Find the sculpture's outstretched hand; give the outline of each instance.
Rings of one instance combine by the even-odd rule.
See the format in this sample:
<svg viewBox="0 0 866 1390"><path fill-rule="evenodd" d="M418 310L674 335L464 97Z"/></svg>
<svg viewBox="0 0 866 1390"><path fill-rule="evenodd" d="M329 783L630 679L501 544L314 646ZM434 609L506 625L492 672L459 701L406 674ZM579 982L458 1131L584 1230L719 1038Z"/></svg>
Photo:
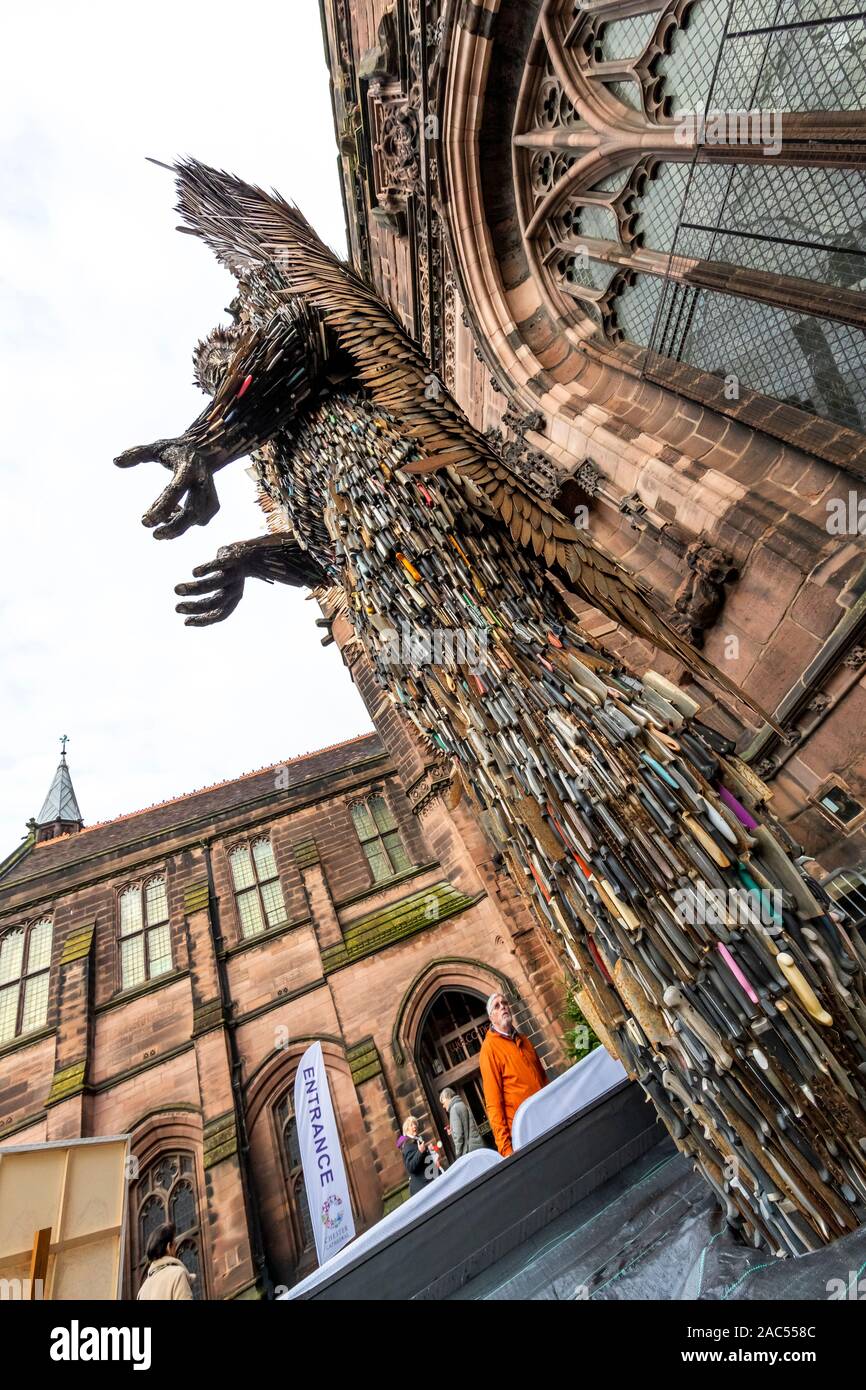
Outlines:
<svg viewBox="0 0 866 1390"><path fill-rule="evenodd" d="M299 587L313 587L328 582L328 576L311 555L290 538L282 535L267 535L221 547L214 560L193 568L194 581L177 584L175 593L186 600L176 606L176 611L185 616L185 626L207 626L225 620L240 603L247 578L258 578L272 583L277 582Z"/></svg>
<svg viewBox="0 0 866 1390"><path fill-rule="evenodd" d="M160 440L151 444L132 448L119 455L113 462L123 468L135 466L143 462L158 462L173 472L172 480L142 518L143 524L153 530L156 539L171 539L183 534L193 525L207 525L220 508L213 476L214 464L206 459L195 443L187 435L176 439Z"/></svg>
<svg viewBox="0 0 866 1390"><path fill-rule="evenodd" d="M175 594L189 600L176 605L176 611L185 616L185 626L208 626L225 620L237 607L243 595L246 573L242 561L231 557L231 551L236 547L220 547L215 559L193 568L193 581L181 583L175 586Z"/></svg>

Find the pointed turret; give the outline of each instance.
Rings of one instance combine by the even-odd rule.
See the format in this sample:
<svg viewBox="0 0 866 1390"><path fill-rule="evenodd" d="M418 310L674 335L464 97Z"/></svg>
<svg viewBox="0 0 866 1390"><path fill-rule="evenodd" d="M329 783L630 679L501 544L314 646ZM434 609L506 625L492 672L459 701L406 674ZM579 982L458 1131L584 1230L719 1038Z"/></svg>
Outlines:
<svg viewBox="0 0 866 1390"><path fill-rule="evenodd" d="M61 738L62 749L61 759L45 801L36 819L36 843L54 838L59 835L80 831L84 826L73 787L66 759L66 749L67 735Z"/></svg>

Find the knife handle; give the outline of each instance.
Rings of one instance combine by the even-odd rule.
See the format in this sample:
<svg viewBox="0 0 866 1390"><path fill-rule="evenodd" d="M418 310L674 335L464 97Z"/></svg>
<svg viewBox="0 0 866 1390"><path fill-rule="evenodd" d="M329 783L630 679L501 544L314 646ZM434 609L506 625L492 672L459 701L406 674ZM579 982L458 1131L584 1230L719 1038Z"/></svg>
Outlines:
<svg viewBox="0 0 866 1390"><path fill-rule="evenodd" d="M685 812L681 815L683 821L692 835L719 868L727 868L731 867L731 861L707 830L689 812Z"/></svg>
<svg viewBox="0 0 866 1390"><path fill-rule="evenodd" d="M784 976L810 1016L824 1026L832 1026L833 1017L824 1009L815 993L790 954L786 952L781 952L776 956L776 961Z"/></svg>

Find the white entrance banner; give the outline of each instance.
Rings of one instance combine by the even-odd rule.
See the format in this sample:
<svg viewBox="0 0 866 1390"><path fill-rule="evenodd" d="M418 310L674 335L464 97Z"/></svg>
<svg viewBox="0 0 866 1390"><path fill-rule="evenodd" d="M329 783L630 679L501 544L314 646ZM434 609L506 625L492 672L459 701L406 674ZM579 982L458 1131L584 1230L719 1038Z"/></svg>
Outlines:
<svg viewBox="0 0 866 1390"><path fill-rule="evenodd" d="M321 1046L318 1040L308 1048L299 1063L294 1092L294 1108L307 1197L319 1264L323 1265L354 1237L355 1231L350 1195Z"/></svg>

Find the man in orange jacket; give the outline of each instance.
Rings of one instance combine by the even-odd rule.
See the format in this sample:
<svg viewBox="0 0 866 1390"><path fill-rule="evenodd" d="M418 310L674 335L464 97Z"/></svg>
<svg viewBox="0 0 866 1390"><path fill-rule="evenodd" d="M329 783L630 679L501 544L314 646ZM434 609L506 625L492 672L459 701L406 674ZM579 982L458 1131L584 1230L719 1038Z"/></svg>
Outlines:
<svg viewBox="0 0 866 1390"><path fill-rule="evenodd" d="M548 1083L544 1069L531 1042L514 1029L511 1007L502 993L495 993L487 1001L487 1012L492 1024L484 1039L480 1054L480 1066L486 1109L498 1151L505 1157L512 1153L511 1130L514 1114L521 1103Z"/></svg>

